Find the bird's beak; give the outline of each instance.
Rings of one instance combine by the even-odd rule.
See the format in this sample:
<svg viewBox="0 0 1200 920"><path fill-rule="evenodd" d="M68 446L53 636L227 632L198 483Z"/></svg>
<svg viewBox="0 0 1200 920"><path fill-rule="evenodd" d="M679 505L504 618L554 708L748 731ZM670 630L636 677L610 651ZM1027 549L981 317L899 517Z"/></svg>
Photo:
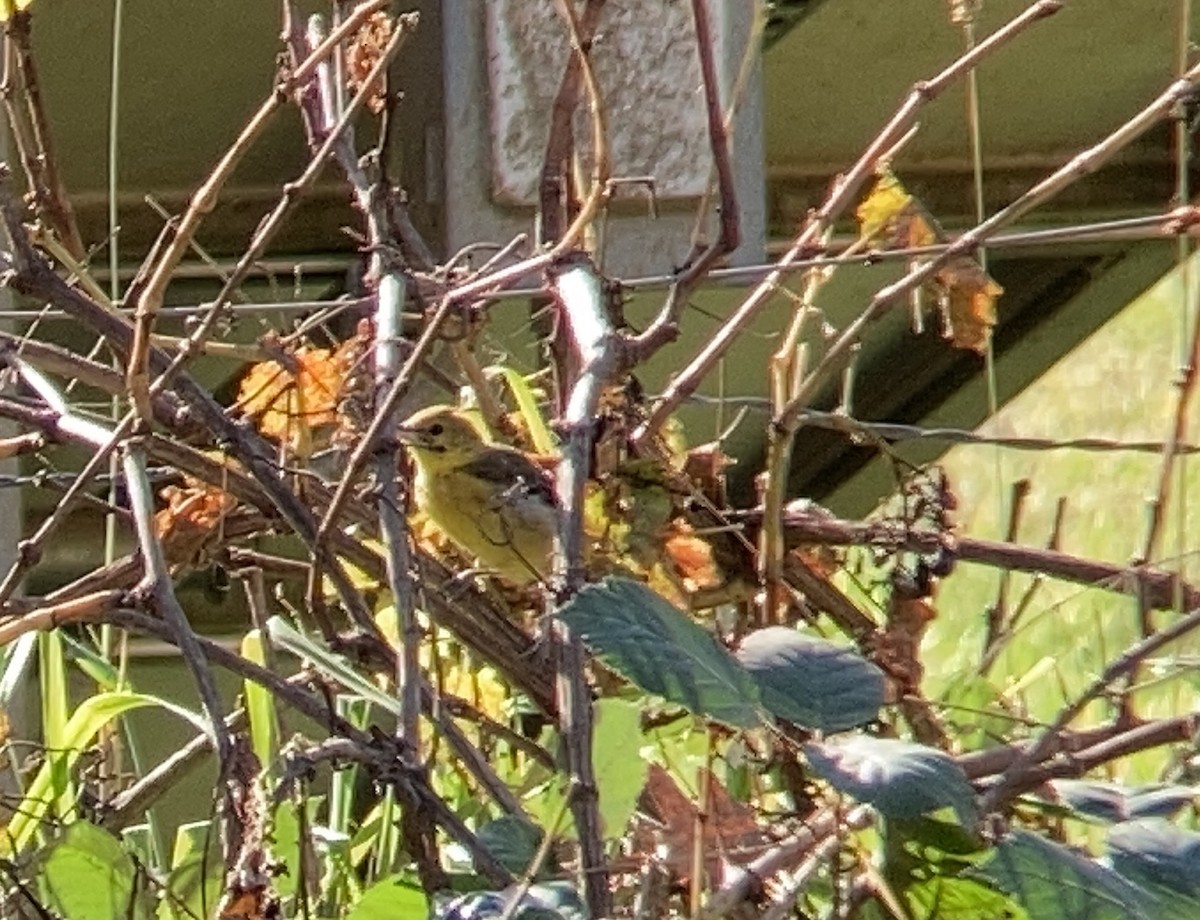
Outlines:
<svg viewBox="0 0 1200 920"><path fill-rule="evenodd" d="M407 445L421 445L420 430L413 428L408 428L402 425L398 425L395 430L395 436L400 443Z"/></svg>

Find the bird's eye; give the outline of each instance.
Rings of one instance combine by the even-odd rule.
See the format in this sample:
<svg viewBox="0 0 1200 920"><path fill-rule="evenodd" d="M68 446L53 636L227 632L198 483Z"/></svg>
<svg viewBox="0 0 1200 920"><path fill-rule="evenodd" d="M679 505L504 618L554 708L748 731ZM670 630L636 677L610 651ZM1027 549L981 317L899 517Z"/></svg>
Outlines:
<svg viewBox="0 0 1200 920"><path fill-rule="evenodd" d="M431 435L435 437L442 435L444 432L444 426L440 423L436 423L431 425L428 430Z"/></svg>

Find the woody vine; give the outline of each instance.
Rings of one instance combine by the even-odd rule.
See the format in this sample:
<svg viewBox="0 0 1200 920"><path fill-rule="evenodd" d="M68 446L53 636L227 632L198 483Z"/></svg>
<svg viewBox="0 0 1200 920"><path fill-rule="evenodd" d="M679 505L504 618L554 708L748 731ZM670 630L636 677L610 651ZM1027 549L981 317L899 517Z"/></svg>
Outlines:
<svg viewBox="0 0 1200 920"><path fill-rule="evenodd" d="M113 787L78 774L80 750L123 730L122 714L161 701L121 680L99 690L56 729L65 741L22 784L0 845L11 866L3 908L72 911L56 879L71 848L111 848L137 908L249 917L350 915L369 898L439 913L549 911L555 916L786 916L799 905L839 916L936 916L940 898L965 897L981 911L1034 910L1043 892L1028 860L1042 860L1107 903L1169 917L1196 901L1182 880L1139 874L1162 847L1195 845L1189 830L1113 831L1124 847L1113 869L1061 844L1061 804L1031 795L1145 749L1190 744L1198 727L1192 714L1141 717L1127 689L1148 658L1200 626L1200 589L1149 565L1128 568L956 533L953 486L939 470L898 468L897 501L866 521L844 521L786 492L793 441L805 425L833 426L887 454L902 431L855 422L848 392L839 414L816 413L813 394L850 368L873 319L908 304L949 347L984 352L1003 296L976 253L1007 226L1105 162L1192 96L1200 68L1187 70L1127 122L966 233L948 238L891 166L925 105L1066 4L1040 0L913 90L752 291L660 395L642 394L636 372L686 324L689 299L740 243L733 175L706 0L690 2L713 175L713 216L645 329L622 324L619 283L601 274L588 242L614 191L606 143L611 118L589 56L603 22L604 0L555 4L570 45L548 127L537 246L519 237L479 267L440 261L406 215L403 178L385 171L388 116L402 101L386 75L420 21L370 0L339 3L335 27L282 6L282 60L273 88L114 303L92 277L43 111L28 3L6 10L5 99L15 154L0 178L5 285L25 302L65 311L103 346L84 356L26 334L0 333L5 385L0 413L17 431L0 444L4 457L36 457L49 444L80 446L88 458L0 580L0 643L13 650L34 636L67 634L103 661L102 627L176 645L197 689L196 739L176 756ZM937 612L936 585L963 558L1136 595L1146 631L1055 718L973 746L922 688L921 634ZM343 303L259 339L247 354L218 340L241 284L326 165L335 165L360 215L368 292L353 334L330 346L313 334ZM272 120L294 108L303 118L311 157L299 177L280 177L280 193L216 295L182 339L157 332L167 289L239 163ZM681 445L669 421L766 304L781 297L795 306L771 359L762 500L750 508L728 502L722 444ZM141 820L189 764L211 756L219 765L215 861L196 895L160 847L137 853L116 835ZM137 538L136 552L39 597L20 586L114 460L129 506L109 510ZM480 366L491 298L535 278L552 318L540 374ZM183 575L216 566L244 589L252 617L238 652L195 632L174 588ZM903 258L908 268L842 329L827 326L821 290L838 267L863 258ZM422 474L478 489L492 528L477 541L421 488ZM224 406L188 372L199 354L221 355L242 365L237 396ZM102 420L72 402L78 384L116 397L120 414ZM1173 815L1192 800L1187 785L1161 789L1146 814ZM1188 235L1197 215L1183 204L1156 217L1164 234ZM868 559L876 593L850 591L841 577ZM435 415L402 412L418 389L437 391ZM848 250L831 250L831 229L852 219L859 238ZM355 845L316 852L317 826L342 832ZM233 707L217 691L218 670L245 681ZM1111 717L1081 729L1075 719L1092 703L1110 703ZM384 126L374 148L359 142L364 113ZM985 655L994 655L1014 624L996 621ZM1165 483L1185 437L1162 447ZM585 112L590 144L575 143L575 113ZM152 486L149 465L172 471L171 484ZM315 780L339 791L314 807ZM586 170L573 168L579 146L590 150ZM884 826L885 844L857 832ZM1149 612L1175 610L1156 627Z"/></svg>

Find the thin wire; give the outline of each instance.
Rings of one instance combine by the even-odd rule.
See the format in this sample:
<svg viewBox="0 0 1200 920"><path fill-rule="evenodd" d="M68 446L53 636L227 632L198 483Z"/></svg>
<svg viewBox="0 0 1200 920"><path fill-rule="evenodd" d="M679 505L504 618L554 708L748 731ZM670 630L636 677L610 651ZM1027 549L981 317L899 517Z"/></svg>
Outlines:
<svg viewBox="0 0 1200 920"><path fill-rule="evenodd" d="M1084 437L1067 439L989 436L965 429L947 428L926 428L921 426L890 422L870 422L856 419L843 413L806 410L799 415L799 424L840 432L852 438L860 434L893 442L922 440L971 445L993 445L1031 451L1076 450L1095 452L1128 452L1161 454L1166 444L1161 441L1132 441L1095 437ZM767 414L773 411L770 398L758 396L729 396L718 397L695 394L688 399L688 403L699 405L722 405ZM1200 445L1181 443L1178 448L1179 454L1200 454Z"/></svg>
<svg viewBox="0 0 1200 920"><path fill-rule="evenodd" d="M988 241L989 251L1024 248L1059 243L1137 242L1164 239L1163 226L1173 217L1168 212L1150 215L1040 230L998 235ZM953 243L952 239L945 243L902 249L829 254L795 261L788 266L789 273L817 267L856 265L865 267L939 254ZM225 308L233 314L249 314L276 313L284 315L309 312L326 308L334 301L291 300L248 304L235 304ZM764 263L713 270L708 277L713 282L752 283L778 269L776 262ZM666 289L676 280L672 273L620 280L621 287L627 291ZM544 293L544 287L512 287L502 292L481 294L479 299L485 301L516 300ZM203 304L164 306L159 313L163 316L185 318L203 314L212 306ZM0 311L0 320L31 321L36 314L31 310ZM55 308L37 310L36 315L50 321L70 320L69 314ZM336 302L356 306L367 302L367 298L352 298ZM132 316L131 310L123 308L119 312Z"/></svg>

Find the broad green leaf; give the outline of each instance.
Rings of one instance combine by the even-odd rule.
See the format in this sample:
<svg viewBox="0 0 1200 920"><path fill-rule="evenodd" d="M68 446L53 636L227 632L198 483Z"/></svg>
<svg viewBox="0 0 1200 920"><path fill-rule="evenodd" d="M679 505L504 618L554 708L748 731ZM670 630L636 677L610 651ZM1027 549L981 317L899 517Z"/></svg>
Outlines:
<svg viewBox="0 0 1200 920"><path fill-rule="evenodd" d="M760 725L758 691L751 677L730 653L680 611L643 584L628 579L613 577L586 586L555 614L611 666L642 689L684 707L694 713L736 727L747 728Z"/></svg>
<svg viewBox="0 0 1200 920"><path fill-rule="evenodd" d="M1025 920L1029 916L1006 895L977 881L967 878L951 878L937 876L909 886L903 892L910 906L912 917L933 920Z"/></svg>
<svg viewBox="0 0 1200 920"><path fill-rule="evenodd" d="M822 732L837 732L861 725L874 719L884 701L884 677L880 669L852 649L784 627L768 627L748 634L734 655L749 672L758 686L763 705L776 717Z"/></svg>
<svg viewBox="0 0 1200 920"><path fill-rule="evenodd" d="M28 845L49 808L50 803L63 793L66 779L82 751L91 745L99 731L112 720L134 709L155 706L183 716L193 723L203 727L203 721L183 708L149 695L123 691L97 694L79 705L60 733L61 756L49 758L38 771L0 839L0 856L11 856Z"/></svg>
<svg viewBox="0 0 1200 920"><path fill-rule="evenodd" d="M414 884L410 874L401 873L381 880L367 888L347 916L345 920L396 920L407 917L420 918L427 916L428 910L427 901L420 887Z"/></svg>
<svg viewBox="0 0 1200 920"><path fill-rule="evenodd" d="M1196 792L1192 787L1157 785L1138 787L1128 787L1109 782L1078 780L1055 780L1049 784L1060 800L1074 810L1089 817L1111 822L1118 822L1141 818L1170 817L1195 800Z"/></svg>
<svg viewBox="0 0 1200 920"><path fill-rule="evenodd" d="M276 713L273 695L255 681L245 679L243 689L253 750L261 765L266 769L273 763L277 749L278 739L276 735ZM241 656L265 668L266 662L262 636L260 630L252 629L247 632L241 643Z"/></svg>
<svg viewBox="0 0 1200 920"><path fill-rule="evenodd" d="M976 814L973 790L963 770L950 756L936 748L890 739L867 736L854 736L823 744L814 742L804 746L805 753L814 771L837 789L873 806L887 818L910 819L944 807L952 807L965 827L975 826Z"/></svg>
<svg viewBox="0 0 1200 920"><path fill-rule="evenodd" d="M115 917L132 918L147 918L151 916L145 897L139 895L134 861L112 834L95 825L85 822L76 822L51 844L41 862L40 877L49 895L50 903L65 920L110 920Z"/></svg>
<svg viewBox="0 0 1200 920"><path fill-rule="evenodd" d="M1148 893L1087 856L1023 830L1016 830L999 843L993 856L978 871L1016 899L1035 920L1153 920L1153 914L1145 910L1151 898Z"/></svg>
<svg viewBox="0 0 1200 920"><path fill-rule="evenodd" d="M904 840L917 845L923 849L931 849L949 857L966 857L980 853L986 848L983 839L975 834L973 829L967 829L956 823L941 820L929 815L924 815L915 819L907 820L893 820L890 826L892 831L900 833Z"/></svg>
<svg viewBox="0 0 1200 920"><path fill-rule="evenodd" d="M1120 824L1113 827L1108 840L1109 859L1113 867L1120 875L1154 895L1154 905L1146 911L1155 920L1186 920L1200 916L1200 833L1183 830L1162 819L1148 819Z"/></svg>
<svg viewBox="0 0 1200 920"><path fill-rule="evenodd" d="M515 876L523 876L530 867L544 836L541 829L519 818L507 815L482 825L477 833L478 840L495 859Z"/></svg>

